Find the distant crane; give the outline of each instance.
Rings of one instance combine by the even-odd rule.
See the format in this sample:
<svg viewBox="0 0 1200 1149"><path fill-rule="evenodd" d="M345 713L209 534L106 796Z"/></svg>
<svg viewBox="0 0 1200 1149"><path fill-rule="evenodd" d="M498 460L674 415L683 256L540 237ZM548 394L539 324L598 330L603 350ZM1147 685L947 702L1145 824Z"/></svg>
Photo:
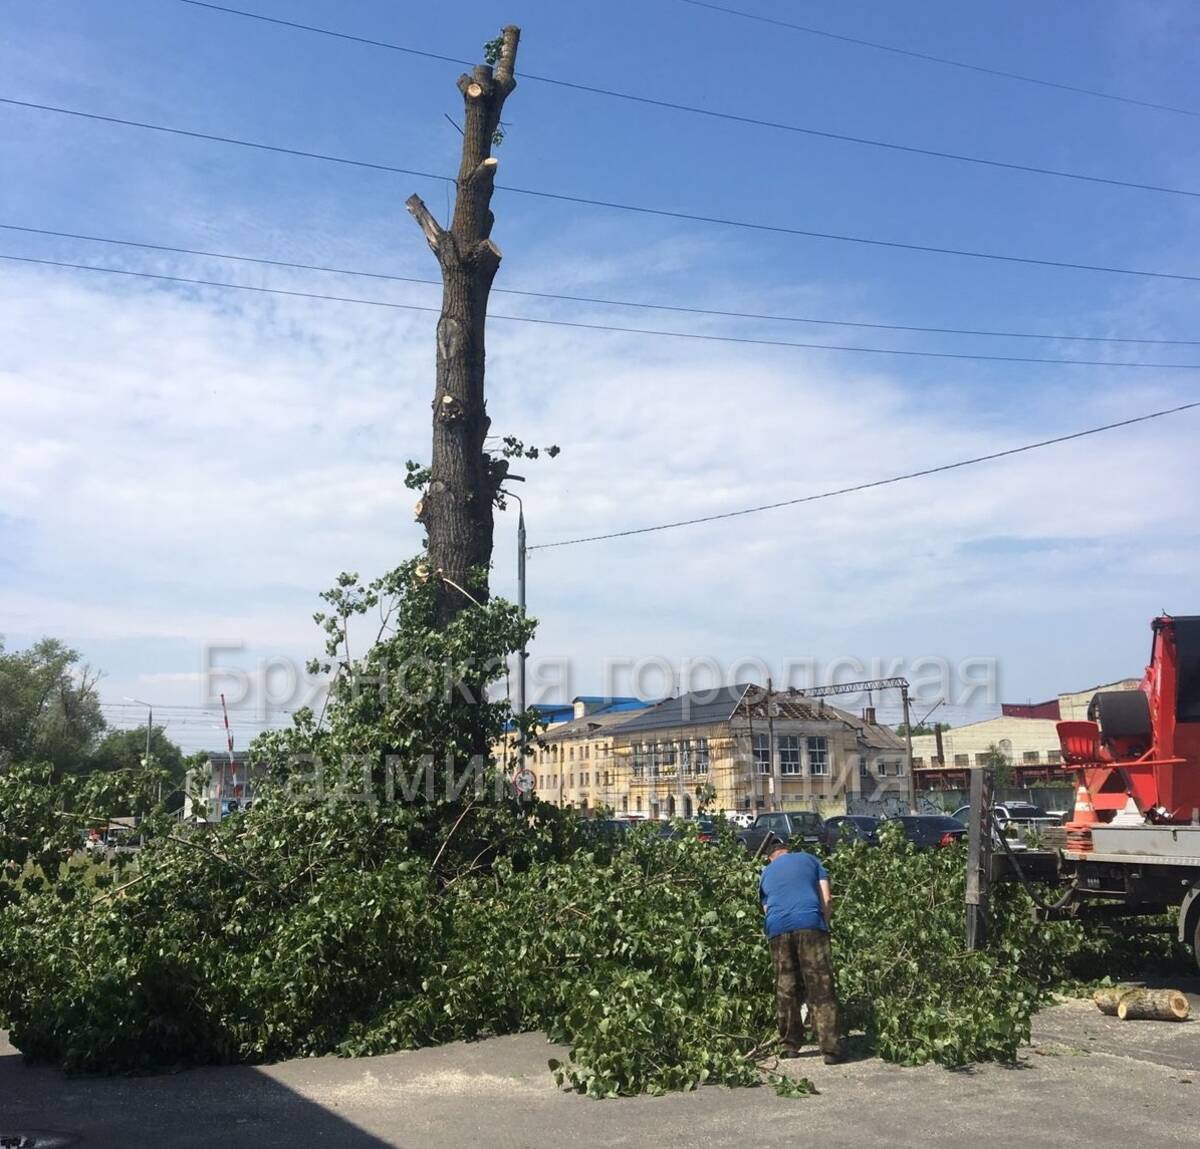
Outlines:
<svg viewBox="0 0 1200 1149"><path fill-rule="evenodd" d="M795 698L815 698L866 693L870 697L874 691L900 690L906 746L906 772L909 809L915 809L915 781L913 773L913 763L909 687L907 679L899 676L864 681L773 691L768 683L767 699L776 696Z"/></svg>

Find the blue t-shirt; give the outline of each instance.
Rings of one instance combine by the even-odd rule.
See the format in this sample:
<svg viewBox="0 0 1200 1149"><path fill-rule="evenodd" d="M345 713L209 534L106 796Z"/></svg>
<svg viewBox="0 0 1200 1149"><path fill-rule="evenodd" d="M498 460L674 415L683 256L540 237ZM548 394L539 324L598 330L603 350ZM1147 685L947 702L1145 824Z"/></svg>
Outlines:
<svg viewBox="0 0 1200 1149"><path fill-rule="evenodd" d="M828 878L827 871L816 857L803 851L781 855L764 868L760 884L760 899L766 910L765 928L768 939L798 929L827 929L821 906L819 882Z"/></svg>

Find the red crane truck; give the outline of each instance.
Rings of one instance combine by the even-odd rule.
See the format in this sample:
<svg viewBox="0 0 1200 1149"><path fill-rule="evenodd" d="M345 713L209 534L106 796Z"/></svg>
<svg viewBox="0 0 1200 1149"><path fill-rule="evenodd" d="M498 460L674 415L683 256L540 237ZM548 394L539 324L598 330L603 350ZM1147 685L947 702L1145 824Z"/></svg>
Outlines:
<svg viewBox="0 0 1200 1149"><path fill-rule="evenodd" d="M1074 816L1059 833L1059 874L1071 883L1064 896L1042 916L1069 916L1097 920L1161 913L1177 906L1178 939L1192 946L1200 963L1200 616L1172 617L1164 615L1153 620L1151 657L1139 689L1097 693L1089 704L1088 721L1059 722L1058 731L1064 762L1076 773L1077 791Z"/></svg>

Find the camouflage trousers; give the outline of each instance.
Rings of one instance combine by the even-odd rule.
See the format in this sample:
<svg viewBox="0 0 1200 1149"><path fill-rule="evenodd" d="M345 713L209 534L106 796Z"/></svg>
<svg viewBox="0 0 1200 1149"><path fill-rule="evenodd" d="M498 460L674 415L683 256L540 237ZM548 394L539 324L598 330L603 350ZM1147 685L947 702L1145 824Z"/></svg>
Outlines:
<svg viewBox="0 0 1200 1149"><path fill-rule="evenodd" d="M823 1053L837 1054L843 1051L834 981L829 934L825 930L803 929L789 932L771 938L769 942L775 972L777 1016L781 1041L785 1049L798 1050L805 1042L805 1026L800 1010L807 1000L809 1020L816 1032L818 1046Z"/></svg>

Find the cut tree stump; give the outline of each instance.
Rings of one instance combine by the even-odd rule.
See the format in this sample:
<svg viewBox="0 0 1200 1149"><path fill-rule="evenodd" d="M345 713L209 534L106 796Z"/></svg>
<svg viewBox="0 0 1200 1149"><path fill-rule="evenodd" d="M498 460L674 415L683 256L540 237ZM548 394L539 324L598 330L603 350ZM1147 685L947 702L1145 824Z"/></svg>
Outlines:
<svg viewBox="0 0 1200 1149"><path fill-rule="evenodd" d="M1189 1017L1190 1007L1187 997L1180 991L1167 989L1159 990L1147 990L1133 990L1120 998L1117 1008L1117 1017L1122 1020L1150 1020L1183 1021Z"/></svg>

